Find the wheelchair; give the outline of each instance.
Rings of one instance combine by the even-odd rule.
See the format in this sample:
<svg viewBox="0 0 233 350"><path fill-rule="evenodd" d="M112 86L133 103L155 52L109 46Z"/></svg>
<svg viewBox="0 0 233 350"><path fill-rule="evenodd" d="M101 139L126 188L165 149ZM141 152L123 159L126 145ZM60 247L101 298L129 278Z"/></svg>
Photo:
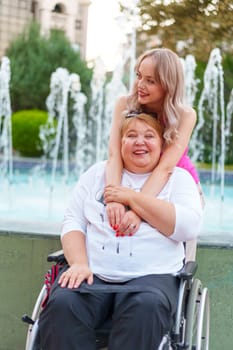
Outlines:
<svg viewBox="0 0 233 350"><path fill-rule="evenodd" d="M173 326L169 333L165 335L158 350L179 350L183 349L192 350L209 350L209 331L210 317L209 296L208 289L202 286L201 281L194 277L197 269L197 262L190 261L185 263L182 269L177 275L180 281L179 288L179 292L177 304L177 309ZM39 335L38 322L40 313L48 296L51 285L51 277L55 277L59 270L66 262L62 249L60 250L47 256L47 261L53 263L51 268L45 277L45 281L50 282L44 284L37 298L31 317L27 315L22 315L22 320L28 324L28 329L25 350L41 350ZM107 320L100 329L96 329L96 349L107 350L108 337L111 327L111 320Z"/></svg>

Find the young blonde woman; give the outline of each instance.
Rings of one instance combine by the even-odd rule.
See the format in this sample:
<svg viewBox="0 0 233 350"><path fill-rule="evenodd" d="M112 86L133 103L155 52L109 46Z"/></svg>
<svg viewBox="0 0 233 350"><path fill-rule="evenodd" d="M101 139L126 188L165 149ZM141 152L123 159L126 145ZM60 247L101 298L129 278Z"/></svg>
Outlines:
<svg viewBox="0 0 233 350"><path fill-rule="evenodd" d="M154 115L164 127L164 136L165 144L161 156L160 161L143 187L142 192L146 194L156 195L160 192L170 176L174 167L178 166L183 168L190 172L194 180L197 184L201 194L199 178L194 166L191 162L187 154L189 141L196 122L196 113L193 108L185 104L184 95L185 88L183 67L180 59L174 52L169 49L163 48L148 50L138 58L135 69L136 73L136 78L132 94L128 96L123 96L117 101L114 112L110 135L109 150L109 155L106 174L106 184L119 185L121 181L122 167L122 161L120 151L120 127L123 116L141 112L146 112ZM136 214L131 211L125 211L125 207L119 203L109 202L107 205L107 212L109 221L111 226L120 232L124 233L130 231L132 235L138 230L141 220ZM191 261L195 259L195 244L191 243L187 248L188 252L188 257Z"/></svg>

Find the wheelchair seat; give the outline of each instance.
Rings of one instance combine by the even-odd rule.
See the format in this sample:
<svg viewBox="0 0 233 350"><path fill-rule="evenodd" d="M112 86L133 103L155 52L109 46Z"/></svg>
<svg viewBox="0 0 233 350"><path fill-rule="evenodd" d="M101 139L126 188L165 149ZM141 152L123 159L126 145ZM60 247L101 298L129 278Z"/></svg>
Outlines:
<svg viewBox="0 0 233 350"><path fill-rule="evenodd" d="M210 321L209 308L209 297L207 287L203 288L200 280L194 277L198 267L196 261L187 261L182 268L176 275L180 281L176 315L175 316L174 324L169 334L166 334L158 350L179 350L183 349L192 350L209 350L209 325ZM25 350L41 350L39 336L38 322L40 313L44 306L43 303L48 296L48 284L45 283L40 292L33 310L32 317L23 314L22 320L28 324L28 329ZM111 328L111 319L109 319L96 330L96 349L107 349L108 339ZM66 262L62 249L47 256L47 261L53 263L52 267L59 267L55 270L58 271Z"/></svg>

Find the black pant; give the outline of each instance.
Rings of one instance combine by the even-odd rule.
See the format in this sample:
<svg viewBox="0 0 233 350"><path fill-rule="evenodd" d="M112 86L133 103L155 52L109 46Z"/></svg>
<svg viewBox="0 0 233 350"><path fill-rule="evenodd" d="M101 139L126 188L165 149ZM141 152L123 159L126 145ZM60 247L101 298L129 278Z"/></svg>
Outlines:
<svg viewBox="0 0 233 350"><path fill-rule="evenodd" d="M93 286L88 286L83 283L83 288L75 289L62 288L55 282L48 304L41 314L39 324L41 342L43 350L96 350L96 342L95 329L99 327L108 318L112 315L112 326L109 338L108 350L157 350L162 338L170 329L173 316L175 312L178 292L178 282L175 277L168 275L151 275L132 280L128 282L120 284L110 284L102 281L95 277Z"/></svg>

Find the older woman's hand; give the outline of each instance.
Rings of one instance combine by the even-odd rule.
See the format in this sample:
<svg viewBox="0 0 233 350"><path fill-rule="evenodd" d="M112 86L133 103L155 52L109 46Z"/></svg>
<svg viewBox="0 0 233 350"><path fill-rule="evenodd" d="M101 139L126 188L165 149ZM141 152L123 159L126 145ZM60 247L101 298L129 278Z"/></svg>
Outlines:
<svg viewBox="0 0 233 350"><path fill-rule="evenodd" d="M141 223L141 219L136 213L131 210L130 210L126 212L121 223L119 227L119 232L123 233L122 234L130 236L134 234L138 230Z"/></svg>
<svg viewBox="0 0 233 350"><path fill-rule="evenodd" d="M126 211L124 205L116 202L111 202L107 203L106 201L106 211L110 225L114 230L118 228L120 224L121 223Z"/></svg>
<svg viewBox="0 0 233 350"><path fill-rule="evenodd" d="M141 222L141 218L134 212L130 210L126 212L125 211L123 216L121 216L121 220L117 222L116 226L112 226L113 228L116 227L116 232L120 234L128 235L132 235L137 231L139 227ZM121 203L121 205L127 206L129 203L129 199L132 194L134 191L133 190L126 187L110 185L105 187L104 196L105 201L106 203L111 202L116 202Z"/></svg>
<svg viewBox="0 0 233 350"><path fill-rule="evenodd" d="M92 272L87 265L75 264L73 264L64 272L61 275L58 282L62 288L66 287L71 289L74 288L78 288L81 284L82 282L86 280L89 285L93 283L93 274Z"/></svg>

